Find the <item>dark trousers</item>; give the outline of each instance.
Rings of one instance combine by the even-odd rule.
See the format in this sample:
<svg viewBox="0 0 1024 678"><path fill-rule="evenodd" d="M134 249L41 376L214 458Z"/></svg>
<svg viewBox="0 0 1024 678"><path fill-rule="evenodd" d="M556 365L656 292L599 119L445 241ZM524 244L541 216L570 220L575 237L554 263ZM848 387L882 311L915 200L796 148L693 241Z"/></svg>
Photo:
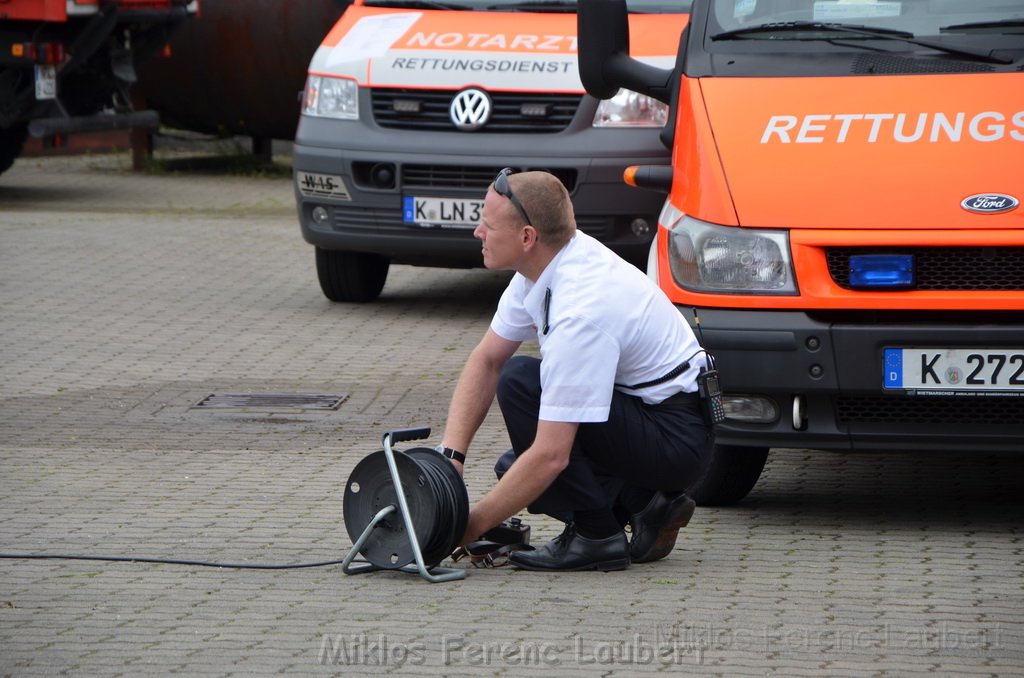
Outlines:
<svg viewBox="0 0 1024 678"><path fill-rule="evenodd" d="M548 489L527 509L532 513L544 513L566 521L574 511L609 508L621 513L623 506L617 504L621 497L646 493L648 497L656 490L681 492L698 479L703 471L713 442L711 429L704 422L696 396L682 396L658 405L647 405L639 398L615 390L607 422L580 424L568 464ZM495 470L500 478L520 454L532 445L536 434L541 392L539 359L515 355L504 367L498 384L497 397L513 447L496 462Z"/></svg>

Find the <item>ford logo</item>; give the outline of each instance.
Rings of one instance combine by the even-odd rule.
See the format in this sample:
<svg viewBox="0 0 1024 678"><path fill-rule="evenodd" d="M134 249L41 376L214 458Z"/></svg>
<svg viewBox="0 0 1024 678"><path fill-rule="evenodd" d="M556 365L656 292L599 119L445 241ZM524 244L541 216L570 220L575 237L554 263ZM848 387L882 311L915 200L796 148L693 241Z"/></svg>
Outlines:
<svg viewBox="0 0 1024 678"><path fill-rule="evenodd" d="M1019 204L1019 200L1009 195L990 193L985 194L977 194L968 197L961 202L961 207L968 211L981 214L993 214L1005 212L1015 209Z"/></svg>

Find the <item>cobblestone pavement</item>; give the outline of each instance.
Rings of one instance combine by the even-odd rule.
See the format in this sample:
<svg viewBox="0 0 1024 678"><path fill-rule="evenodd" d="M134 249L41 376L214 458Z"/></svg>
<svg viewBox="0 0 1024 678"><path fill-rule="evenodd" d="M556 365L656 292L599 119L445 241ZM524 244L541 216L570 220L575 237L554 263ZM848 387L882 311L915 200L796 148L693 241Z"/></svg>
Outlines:
<svg viewBox="0 0 1024 678"><path fill-rule="evenodd" d="M344 305L326 302L316 285L312 250L299 237L289 179L193 170L131 174L126 155L20 160L0 180L0 547L6 553L116 555L241 563L298 563L342 559L351 545L342 521L343 485L356 462L377 449L384 429L441 425L464 356L484 330L507 274L395 267L378 304ZM654 672L735 675L1024 674L1024 458L952 454L833 454L777 449L749 500L734 508L700 508L669 558L616 573L543 574L501 569L471 570L463 581L433 585L413 574L386 572L346 576L338 565L292 570L240 570L183 565L69 560L0 559L0 675L244 675L282 673L305 675L631 675ZM348 396L336 411L263 407L207 410L193 407L211 393L316 393ZM495 410L479 436L466 476L472 498L491 485L491 459L508 444ZM552 521L529 516L535 544L558 532Z"/></svg>

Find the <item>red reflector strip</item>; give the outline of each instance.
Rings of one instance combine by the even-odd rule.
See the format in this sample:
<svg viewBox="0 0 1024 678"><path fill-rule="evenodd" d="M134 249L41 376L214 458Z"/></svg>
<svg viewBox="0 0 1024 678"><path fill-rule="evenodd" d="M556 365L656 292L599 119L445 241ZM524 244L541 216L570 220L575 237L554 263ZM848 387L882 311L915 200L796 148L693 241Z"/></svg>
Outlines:
<svg viewBox="0 0 1024 678"><path fill-rule="evenodd" d="M43 43L42 63L53 65L62 63L65 59L65 51L63 43L53 42Z"/></svg>

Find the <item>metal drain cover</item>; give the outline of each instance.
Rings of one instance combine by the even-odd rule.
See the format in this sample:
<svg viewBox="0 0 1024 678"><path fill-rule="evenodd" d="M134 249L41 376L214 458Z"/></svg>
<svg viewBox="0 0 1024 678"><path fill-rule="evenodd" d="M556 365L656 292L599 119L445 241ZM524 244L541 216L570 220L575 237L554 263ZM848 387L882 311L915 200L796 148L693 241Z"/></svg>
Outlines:
<svg viewBox="0 0 1024 678"><path fill-rule="evenodd" d="M212 394L204 398L192 407L206 409L271 409L278 408L324 410L335 410L348 398L347 394L266 393L257 393L235 394L225 394Z"/></svg>

